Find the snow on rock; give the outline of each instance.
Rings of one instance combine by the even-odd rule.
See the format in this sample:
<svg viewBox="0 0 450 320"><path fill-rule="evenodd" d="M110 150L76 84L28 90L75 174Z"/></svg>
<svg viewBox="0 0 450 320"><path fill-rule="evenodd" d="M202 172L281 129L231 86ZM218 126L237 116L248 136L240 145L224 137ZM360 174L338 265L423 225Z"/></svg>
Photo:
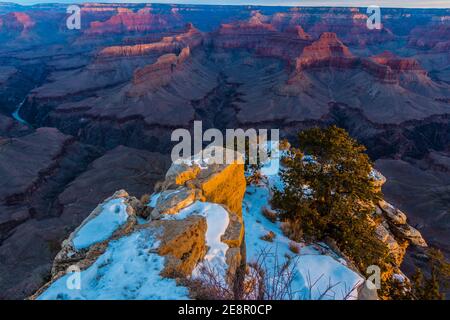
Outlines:
<svg viewBox="0 0 450 320"><path fill-rule="evenodd" d="M265 182L257 186L248 186L246 192L243 203L243 217L245 225L245 237L247 257L247 263L257 262L261 257L262 252L266 253L263 266L270 277L277 277L276 265L284 263L288 255L296 265L292 268L294 275L291 285L291 292L294 299L357 299L357 287L365 281L361 276L346 266L346 262L322 244L309 245L294 242L284 235L279 222L273 223L263 216L262 211L264 207L270 207L271 188L283 189L283 182L278 173L271 170L266 170L267 167L273 168L275 159L270 159L270 163L262 165L261 173L265 175ZM269 233L270 231L274 236L271 243L260 238ZM301 249L298 254L291 251L289 247L290 243ZM327 291L330 284L334 287ZM316 284L311 288L312 283Z"/></svg>
<svg viewBox="0 0 450 320"><path fill-rule="evenodd" d="M78 250L84 249L89 247L93 244L106 240L121 226L126 222L128 218L127 207L124 202L124 198L119 198L110 200L104 204L101 213L85 223L81 228L76 231L72 241L75 249Z"/></svg>
<svg viewBox="0 0 450 320"><path fill-rule="evenodd" d="M150 198L150 200L148 204L148 206L155 208L158 200L161 195L161 193L154 193Z"/></svg>
<svg viewBox="0 0 450 320"><path fill-rule="evenodd" d="M208 250L204 258L205 265L218 273L225 279L227 268L226 257L226 253L228 249L228 245L221 240L229 224L229 215L222 205L213 203L196 201L191 205L181 210L177 214L171 215L165 215L161 218L164 220L183 220L192 215L199 215L205 217L207 221L206 244L208 246ZM194 277L201 275L201 265L199 263L193 273Z"/></svg>
<svg viewBox="0 0 450 320"><path fill-rule="evenodd" d="M155 233L147 229L142 229L122 238L110 242L106 251L88 268L79 273L80 286L73 286L77 282L71 281L76 274L66 274L51 284L37 299L42 300L52 300L56 299L65 300L71 299L108 300L141 299L145 300L180 299L188 299L188 289L177 285L175 280L161 277L160 274L164 267L164 257L152 252L159 246Z"/></svg>
<svg viewBox="0 0 450 320"><path fill-rule="evenodd" d="M265 269L270 273L275 271L274 267L276 263L284 263L286 255L294 257L295 267L295 276L291 284L295 299L349 299L357 297L356 287L364 281L361 276L345 266L345 261L329 254L323 254L319 246L311 245L307 246L302 243L295 243L300 249L299 255L294 254L289 248L289 243L293 242L282 233L279 223L272 223L262 215L262 208L269 205L270 193L268 187L258 186L249 186L247 190L243 206L243 216L246 230L245 235L248 262L253 262L257 260L262 251L271 253L265 260ZM270 231L276 235L271 243L260 239ZM325 296L321 297L329 284L335 285ZM309 285L317 281L316 285L309 291Z"/></svg>

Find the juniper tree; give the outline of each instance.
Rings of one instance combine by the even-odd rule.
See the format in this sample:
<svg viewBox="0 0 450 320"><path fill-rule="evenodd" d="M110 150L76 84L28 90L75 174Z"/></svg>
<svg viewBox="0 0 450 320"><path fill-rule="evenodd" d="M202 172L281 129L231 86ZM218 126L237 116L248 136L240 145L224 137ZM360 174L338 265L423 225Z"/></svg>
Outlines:
<svg viewBox="0 0 450 320"><path fill-rule="evenodd" d="M375 237L375 225L369 218L374 209L373 203L382 197L380 193L373 185L371 176L372 164L365 151L365 147L350 137L345 130L333 126L325 129L315 128L298 133L298 148L291 147L283 160L284 169L282 169L281 176L285 186L283 190L274 189L273 204L275 208L279 209L282 219L288 222L294 238L306 240L320 241L329 238L333 239L341 250L364 272L368 265L376 264L383 268L388 258L388 251L384 244Z"/></svg>

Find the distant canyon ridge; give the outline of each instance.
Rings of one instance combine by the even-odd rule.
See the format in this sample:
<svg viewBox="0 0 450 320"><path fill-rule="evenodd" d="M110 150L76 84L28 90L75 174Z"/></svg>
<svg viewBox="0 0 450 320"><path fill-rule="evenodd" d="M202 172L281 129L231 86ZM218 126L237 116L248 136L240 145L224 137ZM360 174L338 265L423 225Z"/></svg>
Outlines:
<svg viewBox="0 0 450 320"><path fill-rule="evenodd" d="M375 166L388 178L383 190L387 201L409 214L410 224L419 230L430 245L438 247L449 257L450 247L450 9L382 9L382 30L368 30L365 9L349 8L309 8L132 4L81 4L81 30L70 30L66 28L67 5L47 4L25 6L0 2L0 178L0 298L25 298L49 279L51 265L63 239L79 225L99 203L119 189L124 189L136 196L152 193L154 184L161 179L170 166L171 132L178 128L192 129L194 120L201 120L205 128L279 128L281 136L295 143L296 133L305 128L337 124L366 146ZM410 251L403 265L406 274L422 263L420 252Z"/></svg>

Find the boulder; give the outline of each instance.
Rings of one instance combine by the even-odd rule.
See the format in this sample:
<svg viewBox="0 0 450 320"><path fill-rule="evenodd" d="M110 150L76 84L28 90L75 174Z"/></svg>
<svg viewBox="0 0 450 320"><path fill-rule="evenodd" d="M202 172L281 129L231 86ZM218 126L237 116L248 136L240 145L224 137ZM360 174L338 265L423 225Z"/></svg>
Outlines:
<svg viewBox="0 0 450 320"><path fill-rule="evenodd" d="M195 199L195 191L191 189L185 188L181 188L176 190L168 190L161 192L161 193L157 201L156 206L152 212L152 217L156 218L160 215L165 214L176 214L177 212L193 203Z"/></svg>
<svg viewBox="0 0 450 320"><path fill-rule="evenodd" d="M384 214L384 215L391 223L399 225L402 225L407 223L407 216L401 211L400 210L395 208L390 204L383 200L382 200L380 201L379 202L379 206Z"/></svg>
<svg viewBox="0 0 450 320"><path fill-rule="evenodd" d="M409 241L411 244L422 247L427 247L427 243L426 242L419 231L411 226L409 225L405 225L398 228L397 231L400 235L402 237Z"/></svg>

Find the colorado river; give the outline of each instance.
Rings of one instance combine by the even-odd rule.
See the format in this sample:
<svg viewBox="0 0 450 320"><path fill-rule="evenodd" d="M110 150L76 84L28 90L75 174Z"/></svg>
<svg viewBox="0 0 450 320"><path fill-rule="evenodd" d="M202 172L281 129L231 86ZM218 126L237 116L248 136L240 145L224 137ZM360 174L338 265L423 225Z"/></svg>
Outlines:
<svg viewBox="0 0 450 320"><path fill-rule="evenodd" d="M26 97L25 97L22 102L18 105L17 109L12 113L12 117L18 121L19 122L23 124L28 126L29 125L28 122L23 119L20 115L20 110L24 103L25 103L26 99Z"/></svg>

